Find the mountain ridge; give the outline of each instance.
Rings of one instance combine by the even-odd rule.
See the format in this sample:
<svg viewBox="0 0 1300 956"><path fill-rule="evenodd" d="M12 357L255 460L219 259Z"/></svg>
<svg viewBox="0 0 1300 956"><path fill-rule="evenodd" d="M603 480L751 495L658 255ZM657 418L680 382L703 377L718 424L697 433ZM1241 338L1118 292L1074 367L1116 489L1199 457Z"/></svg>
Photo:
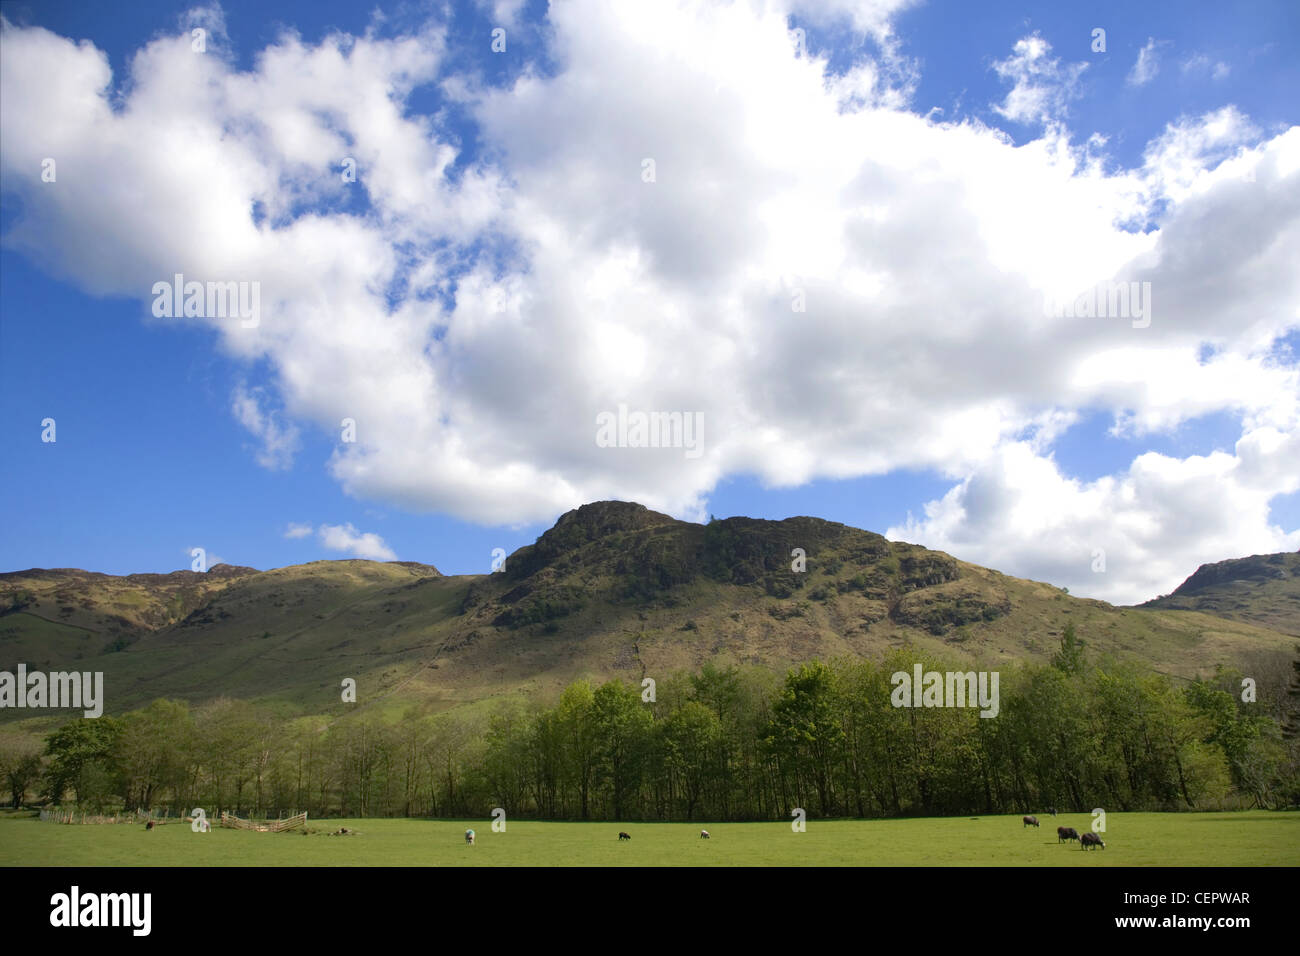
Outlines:
<svg viewBox="0 0 1300 956"><path fill-rule="evenodd" d="M903 645L988 668L1051 657L1065 624L1073 622L1091 654L1136 659L1168 673L1189 676L1257 655L1288 655L1294 643L1288 632L1196 607L1122 607L1069 595L1053 585L1011 577L940 552L805 515L777 521L735 517L694 525L629 502L595 502L567 512L533 542L509 554L500 573L449 576L422 562L318 561L264 571L216 564L210 571L117 576L63 569L0 573L0 669L72 666L105 671L114 711L164 695L197 701L223 696L263 699L296 713L344 712L337 690L342 678L355 678L361 702L446 709L505 695L548 693L577 678L651 677L716 661L777 670L815 657L880 656Z"/></svg>
<svg viewBox="0 0 1300 956"><path fill-rule="evenodd" d="M1143 603L1138 607L1204 611L1231 619L1258 623L1284 633L1300 636L1300 552L1281 552L1225 560L1202 565L1170 594Z"/></svg>

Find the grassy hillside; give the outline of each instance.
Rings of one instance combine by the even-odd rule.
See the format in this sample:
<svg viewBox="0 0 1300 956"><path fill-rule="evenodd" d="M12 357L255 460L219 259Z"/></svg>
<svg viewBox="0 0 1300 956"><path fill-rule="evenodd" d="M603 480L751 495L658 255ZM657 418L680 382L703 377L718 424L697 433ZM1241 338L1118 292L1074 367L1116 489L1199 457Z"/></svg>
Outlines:
<svg viewBox="0 0 1300 956"><path fill-rule="evenodd" d="M117 577L78 571L32 571L0 575L0 669L27 666L105 671L108 713L120 712L162 695L198 702L221 696L263 700L288 713L342 713L345 708L398 709L417 701L442 710L509 694L552 691L579 677L655 677L712 660L780 668L809 659L848 655L877 656L906 643L992 668L1022 659L1044 660L1055 651L1064 624L1073 621L1090 654L1137 658L1166 673L1189 676L1260 654L1289 655L1295 638L1254 621L1161 605L1125 608L1069 596L1055 586L1011 577L879 535L806 516L775 522L736 517L703 525L682 522L627 502L599 502L567 513L534 544L517 550L498 574L446 577L430 566L410 562L326 561L262 572L218 566L207 572ZM340 682L357 679L357 707L340 702ZM1298 631L1294 612L1288 620L1278 602L1275 623ZM796 547L806 555L806 571L791 570ZM9 709L0 719L31 716Z"/></svg>
<svg viewBox="0 0 1300 956"><path fill-rule="evenodd" d="M47 636L59 634L72 638L74 632L90 636L92 645L79 650L103 651L105 642L124 644L145 631L163 627L181 620L226 587L257 573L255 569L218 564L205 573L178 570L169 574L139 574L115 576L72 569L38 569L0 574L0 633L14 640L29 628L41 628L32 619L46 621L56 627L42 631ZM19 628L11 618L22 614Z"/></svg>

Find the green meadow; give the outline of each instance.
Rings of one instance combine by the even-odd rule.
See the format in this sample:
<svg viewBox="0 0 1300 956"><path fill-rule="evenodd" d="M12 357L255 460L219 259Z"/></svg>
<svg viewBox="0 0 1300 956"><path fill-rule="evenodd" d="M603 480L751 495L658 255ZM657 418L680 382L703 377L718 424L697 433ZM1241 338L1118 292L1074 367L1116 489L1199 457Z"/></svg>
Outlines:
<svg viewBox="0 0 1300 956"><path fill-rule="evenodd" d="M1020 816L873 820L808 820L804 833L793 832L789 823L651 824L508 821L505 832L492 832L490 820L338 819L311 821L308 832L262 833L214 828L209 833L194 833L185 823L171 823L147 832L142 825L63 825L40 821L28 813L0 813L0 865L83 866L1006 866L1300 866L1300 814L1254 811L1223 813L1110 813L1106 819L1105 849L1081 850L1078 843L1057 844L1055 826L1066 825L1084 833L1092 825L1090 814L1067 814L1042 818L1042 828L1023 828ZM469 826L477 832L477 845L467 847L462 836ZM355 835L328 835L342 826L358 831ZM617 840L620 829L631 834L631 842ZM708 828L712 839L699 839L700 828Z"/></svg>

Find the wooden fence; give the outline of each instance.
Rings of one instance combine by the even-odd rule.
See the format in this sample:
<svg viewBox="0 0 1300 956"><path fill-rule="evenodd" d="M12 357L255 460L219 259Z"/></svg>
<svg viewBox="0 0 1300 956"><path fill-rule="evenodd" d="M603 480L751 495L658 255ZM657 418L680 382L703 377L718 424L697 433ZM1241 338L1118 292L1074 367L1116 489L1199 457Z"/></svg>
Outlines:
<svg viewBox="0 0 1300 956"><path fill-rule="evenodd" d="M279 820L260 822L241 819L224 811L221 815L221 823L223 827L261 832L281 832L305 826L308 818L307 812L303 812L291 817Z"/></svg>
<svg viewBox="0 0 1300 956"><path fill-rule="evenodd" d="M108 824L129 823L142 824L152 821L156 826L169 822L192 822L192 818L185 816L168 819L169 810L164 810L162 817L155 816L150 812L138 809L132 813L120 812L111 815L97 814L59 808L41 809L39 816L41 821L65 824ZM220 822L223 827L261 832L281 832L305 826L309 815L305 812L279 820L261 822L242 819L223 811Z"/></svg>
<svg viewBox="0 0 1300 956"><path fill-rule="evenodd" d="M65 824L92 824L147 823L151 821L157 826L169 822L192 822L190 817L181 817L168 820L166 810L163 817L154 816L149 812L138 809L132 813L119 812L111 815L95 814L60 808L41 809L38 817L41 821ZM305 826L308 818L306 811L284 819L261 822L242 819L223 811L220 822L223 827L261 832L282 832Z"/></svg>
<svg viewBox="0 0 1300 956"><path fill-rule="evenodd" d="M136 823L141 822L138 813L115 813L111 815L95 814L58 808L42 809L39 817L41 821L65 824L103 824Z"/></svg>

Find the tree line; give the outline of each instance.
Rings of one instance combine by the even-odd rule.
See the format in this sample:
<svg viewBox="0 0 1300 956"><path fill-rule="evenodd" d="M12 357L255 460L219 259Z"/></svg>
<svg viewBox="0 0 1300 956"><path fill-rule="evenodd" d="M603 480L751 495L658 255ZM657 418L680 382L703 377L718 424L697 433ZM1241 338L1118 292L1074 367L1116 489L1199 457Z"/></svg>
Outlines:
<svg viewBox="0 0 1300 956"><path fill-rule="evenodd" d="M1221 668L1213 677L1183 682L1126 662L1087 663L1071 627L1050 664L1020 664L1001 670L999 714L985 719L975 707L895 707L893 673L969 670L912 649L893 650L882 662L857 659L805 663L780 676L757 668L706 666L657 681L652 702L639 683L576 681L544 704L510 699L488 707L434 715L413 709L394 721L375 716L282 718L254 703L225 699L197 708L166 698L118 717L74 720L48 735L40 752L0 746L0 764L14 807L34 796L47 804L75 804L95 812L169 807L251 815L487 817L499 806L512 818L595 820L756 820L788 818L794 807L818 817L934 816L1094 809L1130 811L1293 805L1300 802L1300 747L1280 734L1286 683L1259 687L1257 700L1243 700L1242 674Z"/></svg>

